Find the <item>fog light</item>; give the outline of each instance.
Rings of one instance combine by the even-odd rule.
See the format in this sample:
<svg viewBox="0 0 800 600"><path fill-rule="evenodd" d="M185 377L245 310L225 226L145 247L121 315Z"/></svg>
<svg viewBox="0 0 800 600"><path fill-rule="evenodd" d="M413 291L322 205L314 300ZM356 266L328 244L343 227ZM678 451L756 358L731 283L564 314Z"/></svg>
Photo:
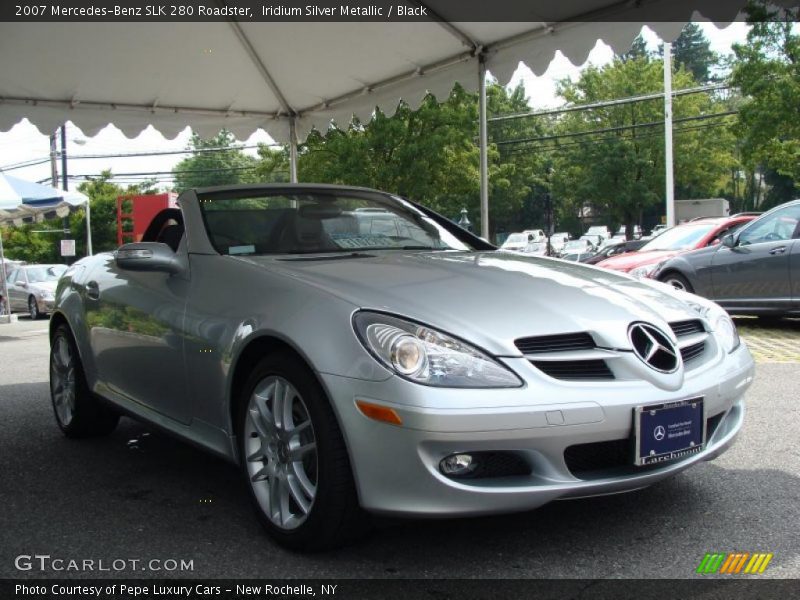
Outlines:
<svg viewBox="0 0 800 600"><path fill-rule="evenodd" d="M455 454L447 457L440 462L440 469L443 474L450 476L463 476L472 473L477 467L477 461L473 460L473 456L469 454Z"/></svg>

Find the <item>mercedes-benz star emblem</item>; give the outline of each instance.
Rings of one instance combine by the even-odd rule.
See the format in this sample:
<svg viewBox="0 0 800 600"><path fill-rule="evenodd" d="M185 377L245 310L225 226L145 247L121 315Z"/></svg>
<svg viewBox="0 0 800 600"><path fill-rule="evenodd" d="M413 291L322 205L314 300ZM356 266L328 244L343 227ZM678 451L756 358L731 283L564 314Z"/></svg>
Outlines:
<svg viewBox="0 0 800 600"><path fill-rule="evenodd" d="M634 352L638 358L654 370L664 373L672 373L677 370L681 362L679 353L675 345L666 335L653 325L639 322L631 325L629 329L629 336Z"/></svg>
<svg viewBox="0 0 800 600"><path fill-rule="evenodd" d="M655 427L653 435L654 435L654 438L658 441L662 441L665 436L665 428L660 425Z"/></svg>

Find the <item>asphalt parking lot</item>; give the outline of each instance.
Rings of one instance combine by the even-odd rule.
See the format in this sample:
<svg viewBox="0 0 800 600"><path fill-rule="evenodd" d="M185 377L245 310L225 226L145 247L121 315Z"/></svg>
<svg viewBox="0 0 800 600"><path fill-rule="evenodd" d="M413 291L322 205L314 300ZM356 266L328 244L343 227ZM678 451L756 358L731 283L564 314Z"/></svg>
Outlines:
<svg viewBox="0 0 800 600"><path fill-rule="evenodd" d="M786 321L775 327L765 327L753 319L738 322L758 361L756 380L749 393L746 426L732 449L714 462L703 464L648 489L624 495L560 502L523 514L453 521L380 521L370 536L354 546L325 554L299 555L280 549L261 531L233 466L125 418L110 438L70 442L59 433L50 409L47 379L47 321L21 321L0 327L0 493L0 577L87 577L93 573L17 571L15 556L41 554L70 559L192 560L193 570L165 573L126 568L116 576L238 577L497 578L589 577L690 578L706 552L771 552L775 555L762 577L800 578L800 537L797 532L800 501L800 451L796 442L800 429L800 321Z"/></svg>

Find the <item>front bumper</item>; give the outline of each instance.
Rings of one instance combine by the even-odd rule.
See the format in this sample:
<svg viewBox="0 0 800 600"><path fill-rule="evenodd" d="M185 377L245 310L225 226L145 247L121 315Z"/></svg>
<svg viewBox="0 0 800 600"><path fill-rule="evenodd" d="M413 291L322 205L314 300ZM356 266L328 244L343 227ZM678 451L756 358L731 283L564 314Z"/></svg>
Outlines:
<svg viewBox="0 0 800 600"><path fill-rule="evenodd" d="M754 366L749 352L744 345L729 355L719 352L699 368L687 371L680 389L664 390L648 381L580 382L556 381L538 372L524 358L503 360L526 380L523 388L499 390L459 390L425 387L394 377L380 383L324 374L320 375L338 414L348 447L362 507L373 512L412 516L462 516L527 510L560 498L572 498L617 493L645 487L703 461L714 459L731 445L744 420L744 394L753 380ZM642 468L627 464L618 468L576 472L564 455L570 446L631 439L634 407L703 396L706 420L713 425L703 451L686 458ZM530 474L507 477L455 480L438 471L441 459L457 452L509 452L524 459L530 468ZM391 407L402 417L402 427L367 419L354 404L359 399Z"/></svg>

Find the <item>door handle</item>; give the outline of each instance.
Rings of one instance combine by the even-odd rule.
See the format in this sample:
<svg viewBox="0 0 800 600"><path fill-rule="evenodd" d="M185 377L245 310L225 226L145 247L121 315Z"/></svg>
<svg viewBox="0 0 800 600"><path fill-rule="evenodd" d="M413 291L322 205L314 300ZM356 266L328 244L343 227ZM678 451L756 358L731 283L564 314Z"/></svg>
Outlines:
<svg viewBox="0 0 800 600"><path fill-rule="evenodd" d="M99 287L97 281L89 281L86 285L86 292L88 297L95 300L99 299Z"/></svg>
<svg viewBox="0 0 800 600"><path fill-rule="evenodd" d="M769 251L769 254L774 255L780 254L784 254L786 250L786 246L782 246L773 249Z"/></svg>

